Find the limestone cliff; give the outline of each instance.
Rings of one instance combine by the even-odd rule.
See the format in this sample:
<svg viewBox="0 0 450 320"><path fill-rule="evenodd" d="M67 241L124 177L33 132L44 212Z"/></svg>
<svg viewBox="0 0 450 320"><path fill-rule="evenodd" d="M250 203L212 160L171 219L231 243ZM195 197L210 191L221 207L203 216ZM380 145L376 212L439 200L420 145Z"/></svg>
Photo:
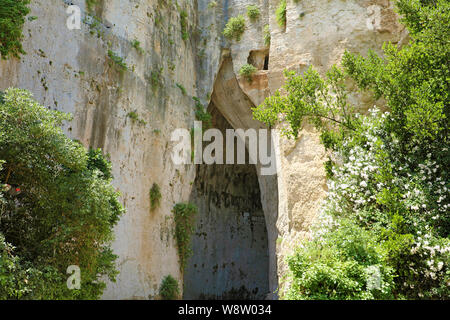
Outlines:
<svg viewBox="0 0 450 320"><path fill-rule="evenodd" d="M279 0L185 0L99 0L89 15L84 0L32 0L32 14L38 18L26 22L23 45L27 54L20 59L0 61L0 91L11 86L30 90L38 101L51 108L72 113L75 119L63 127L68 134L88 146L101 148L111 156L115 186L120 192L127 211L116 228L113 248L118 257L119 276L116 282L108 285L103 298L122 299L139 299L156 298L162 278L169 274L188 287L184 292L193 297L260 297L277 298L275 292L286 271L284 259L296 243L304 239L326 193L323 161L327 158L315 132L305 129L296 141L276 140L279 170L275 176L261 176L254 166L235 168L176 165L170 160L174 144L169 138L175 128L191 128L195 119L194 96L213 112L213 122L221 128L263 128L252 116L250 110L283 85L283 69L301 72L313 64L321 73L339 61L345 50L365 54L370 48L379 51L384 40L400 44L406 37L388 0L345 0L287 1L287 19L285 28L278 26L274 14ZM174 204L190 200L198 204L200 213L193 244L194 255L184 275L180 273L176 245L172 237L173 223L171 210ZM255 22L246 17L246 29L240 42L226 40L221 33L229 18L246 13L246 7L252 4L259 6L260 16ZM82 10L83 21L81 30L69 30L66 26L68 5L78 5ZM161 206L150 211L149 190L154 182L161 186ZM238 75L240 67L249 62L259 69L250 83ZM353 98L363 108L376 102L356 93ZM268 47L264 41L264 26L269 25L271 41ZM122 58L128 69L122 71L112 57ZM202 279L213 283L201 284Z"/></svg>

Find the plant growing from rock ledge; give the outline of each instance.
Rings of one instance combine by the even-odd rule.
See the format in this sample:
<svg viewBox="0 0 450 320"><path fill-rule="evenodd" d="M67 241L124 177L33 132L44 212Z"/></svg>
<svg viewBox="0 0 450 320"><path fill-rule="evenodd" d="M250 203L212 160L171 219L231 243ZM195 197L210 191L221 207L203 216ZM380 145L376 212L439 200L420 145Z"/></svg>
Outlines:
<svg viewBox="0 0 450 320"><path fill-rule="evenodd" d="M271 40L270 28L268 24L266 24L263 30L264 44L268 47L270 46Z"/></svg>
<svg viewBox="0 0 450 320"><path fill-rule="evenodd" d="M240 69L239 74L243 77L250 83L252 82L252 79L253 75L257 70L257 68L250 64L244 64Z"/></svg>
<svg viewBox="0 0 450 320"><path fill-rule="evenodd" d="M52 110L34 100L30 91L9 88L0 98L0 162L6 161L0 174L0 193L5 189L4 183L13 186L15 192L0 195L0 213L1 217L0 238L0 300L52 300L90 300L100 298L106 286L106 280L113 281L118 273L115 265L116 255L112 252L111 241L114 236L114 228L124 210L119 200L119 195L112 185L111 165L101 150L88 150L64 134L61 125L73 119L71 115ZM66 283L68 264L73 261L82 271L82 284L79 290L69 290Z"/></svg>
<svg viewBox="0 0 450 320"><path fill-rule="evenodd" d="M230 18L226 25L225 30L224 28L223 34L226 38L230 40L235 39L236 41L240 41L243 33L244 33L245 29L245 19L243 15L238 15L240 16Z"/></svg>
<svg viewBox="0 0 450 320"><path fill-rule="evenodd" d="M201 103L199 98L195 97L193 97L193 99L195 102L195 112L196 120L201 121L202 121L205 128L207 128L211 126L211 119L212 117L210 113L206 111L205 110L204 106Z"/></svg>
<svg viewBox="0 0 450 320"><path fill-rule="evenodd" d="M183 272L186 266L188 258L192 255L192 250L190 247L191 241L191 237L194 232L194 217L197 213L198 210L196 206L190 203L179 203L174 206L173 211L174 215L175 229L174 237L176 241L179 255L180 268Z"/></svg>
<svg viewBox="0 0 450 320"><path fill-rule="evenodd" d="M131 118L133 122L137 122L142 125L146 125L148 123L145 120L141 119L135 111L132 111L127 114L128 117Z"/></svg>
<svg viewBox="0 0 450 320"><path fill-rule="evenodd" d="M175 279L170 275L169 275L163 278L159 291L159 293L160 297L164 300L176 300L180 294L177 280Z"/></svg>
<svg viewBox="0 0 450 320"><path fill-rule="evenodd" d="M141 46L141 45L140 41L139 41L135 39L136 40L133 40L131 44L133 48L134 48L141 54L145 53L144 52L144 50Z"/></svg>
<svg viewBox="0 0 450 320"><path fill-rule="evenodd" d="M185 94L186 96L187 92L183 85L182 85L178 83L176 83L176 85L181 91L184 96Z"/></svg>
<svg viewBox="0 0 450 320"><path fill-rule="evenodd" d="M108 56L115 64L118 67L120 71L124 71L128 70L128 67L125 62L124 62L122 57L120 57L113 52L112 50L108 50Z"/></svg>
<svg viewBox="0 0 450 320"><path fill-rule="evenodd" d="M276 10L276 18L277 22L280 27L285 28L286 26L286 0L281 0Z"/></svg>
<svg viewBox="0 0 450 320"><path fill-rule="evenodd" d="M257 20L260 15L260 11L258 7L255 5L250 5L248 6L247 7L247 16L248 16L250 20L254 21Z"/></svg>
<svg viewBox="0 0 450 320"><path fill-rule="evenodd" d="M187 13L185 10L181 10L180 13L180 20L181 28L182 38L185 42L189 37L189 34L187 30Z"/></svg>
<svg viewBox="0 0 450 320"><path fill-rule="evenodd" d="M23 38L22 30L25 22L25 17L31 10L26 6L29 4L29 0L0 0L0 56L5 60L11 56L19 58L20 54L25 54L21 42Z"/></svg>
<svg viewBox="0 0 450 320"><path fill-rule="evenodd" d="M162 74L163 68L161 68L155 71L151 71L150 78L151 85L153 89L158 89L156 88L160 87L162 80Z"/></svg>
<svg viewBox="0 0 450 320"><path fill-rule="evenodd" d="M217 7L217 5L218 5L216 1L211 1L210 3L209 1L208 8L211 9Z"/></svg>
<svg viewBox="0 0 450 320"><path fill-rule="evenodd" d="M153 210L160 205L161 195L159 184L153 183L152 187L150 190L149 194L150 200L151 210Z"/></svg>

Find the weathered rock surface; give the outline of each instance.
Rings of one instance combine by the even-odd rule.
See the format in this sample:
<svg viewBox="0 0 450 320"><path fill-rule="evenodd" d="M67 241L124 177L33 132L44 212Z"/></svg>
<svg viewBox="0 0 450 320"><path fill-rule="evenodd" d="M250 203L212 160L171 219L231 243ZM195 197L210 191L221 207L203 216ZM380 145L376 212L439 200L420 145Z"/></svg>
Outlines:
<svg viewBox="0 0 450 320"><path fill-rule="evenodd" d="M379 51L383 41L404 42L407 36L398 22L390 0L347 0L287 1L287 28L277 26L274 14L279 0L222 0L212 7L209 0L185 1L139 0L102 0L94 10L101 23L83 22L81 30L69 30L66 26L68 0L34 0L31 7L36 20L27 22L24 29L24 48L27 53L22 58L0 62L0 90L14 86L30 90L38 101L51 108L73 113L75 119L63 127L67 133L87 146L103 148L110 156L113 166L114 184L120 192L127 211L116 228L113 249L119 255L118 266L120 273L116 283L109 283L103 297L115 299L138 299L157 298L159 286L163 277L170 273L182 284L183 276L179 270L176 246L172 235L173 223L171 210L175 203L187 201L191 198L196 172L195 165L174 165L170 158L175 143L170 141L171 132L176 128L191 128L195 118L193 96L198 97L205 106L212 103L234 128L264 128L262 124L252 119L251 109L282 86L284 68L302 72L313 64L322 74L333 64L338 64L345 50L365 54L370 48ZM250 188L260 188L250 193L261 206L258 217L266 217L268 259L261 251L259 255L268 265L266 290L274 292L286 272L285 257L299 241L304 240L326 194L325 176L323 166L326 155L314 130L304 129L295 142L282 138L274 142L278 155L278 175L261 177L257 166L258 184L252 183ZM257 4L262 12L256 21L247 20L246 30L240 42L225 40L221 34L228 19L239 14L246 15L246 6ZM154 182L161 186L162 200L159 208L150 211L149 190ZM239 75L240 66L250 62L259 69L250 83ZM108 56L108 49L123 58L129 69L122 72ZM180 10L186 10L189 39L182 40ZM367 97L356 94L352 98L362 109L375 103ZM193 257L214 266L218 257L206 254ZM271 39L270 49L263 42L263 28L269 24ZM85 0L69 1L81 7L86 17ZM141 42L142 54L131 45L134 40ZM142 121L134 121L128 115L133 111ZM187 89L185 95L177 84ZM224 257L234 250L230 246ZM208 223L220 223L211 218Z"/></svg>

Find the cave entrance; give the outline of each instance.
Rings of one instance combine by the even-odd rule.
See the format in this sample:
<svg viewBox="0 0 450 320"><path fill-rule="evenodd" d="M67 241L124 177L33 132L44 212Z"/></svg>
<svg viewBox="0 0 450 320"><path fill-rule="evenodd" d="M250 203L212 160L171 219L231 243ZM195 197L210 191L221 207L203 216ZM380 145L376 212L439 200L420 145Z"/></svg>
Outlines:
<svg viewBox="0 0 450 320"><path fill-rule="evenodd" d="M268 70L269 66L269 51L268 49L265 49L261 50L253 50L249 52L249 55L247 59L247 63L252 65L259 70Z"/></svg>
<svg viewBox="0 0 450 320"><path fill-rule="evenodd" d="M204 165L197 165L196 179L194 183L190 201L198 206L195 231L192 241L193 256L190 258L184 274L184 299L265 299L270 291L269 284L269 252L267 228L261 201L261 194L255 165L221 164ZM212 116L213 127L221 130L225 134L225 130L233 128L212 103L208 109Z"/></svg>

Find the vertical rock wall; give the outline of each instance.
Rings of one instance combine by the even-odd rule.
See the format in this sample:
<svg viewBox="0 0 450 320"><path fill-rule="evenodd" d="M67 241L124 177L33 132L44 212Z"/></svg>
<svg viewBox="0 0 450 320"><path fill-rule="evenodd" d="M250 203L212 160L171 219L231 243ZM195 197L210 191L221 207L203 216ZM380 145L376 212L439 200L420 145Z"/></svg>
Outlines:
<svg viewBox="0 0 450 320"><path fill-rule="evenodd" d="M98 19L99 23L83 22L81 30L68 30L66 24L68 3L79 5L82 10L83 21L86 15L85 1L33 0L31 6L31 16L36 16L37 20L27 22L24 29L25 38L23 44L26 54L20 60L16 59L0 62L0 91L12 86L28 89L40 103L51 108L72 113L75 118L63 128L70 136L79 140L87 147L100 147L110 156L114 178L113 184L122 194L121 199L127 210L115 230L114 252L119 256L117 262L120 273L116 283L109 283L103 298L120 299L144 299L156 297L162 278L171 273L182 285L182 277L179 270L177 251L171 232L173 225L171 209L175 203L188 200L195 174L195 166L176 166L170 161L171 149L170 135L175 128L190 128L194 118L194 104L191 97L196 95L196 75L194 41L191 37L185 41L181 38L180 11L175 4L169 1L146 0L132 1L115 0L99 1L94 13ZM149 190L154 182L161 187L162 198L160 208L150 211ZM189 32L195 30L196 10L192 1L180 3L180 8L186 10ZM108 56L108 49L124 60L129 70L122 71ZM141 42L142 54L131 45L135 39ZM135 121L127 115L133 111L143 122ZM188 91L185 96L177 86L181 84Z"/></svg>
<svg viewBox="0 0 450 320"><path fill-rule="evenodd" d="M39 19L25 22L23 46L27 54L20 59L0 61L0 90L14 86L30 90L42 105L74 114L74 120L64 126L66 132L87 146L103 148L111 157L115 186L122 194L122 201L128 210L115 229L116 239L112 248L119 255L118 266L120 272L117 283L109 283L104 298L139 299L156 298L162 278L171 273L182 285L183 277L179 270L177 251L172 235L173 223L171 209L175 203L190 200L196 172L194 165L175 166L170 159L174 143L170 141L170 133L176 128L191 128L195 117L192 97L197 96L205 106L212 102L234 128L263 128L261 124L252 120L251 107L260 103L282 85L284 68L302 72L313 64L322 74L334 63L339 63L345 50L365 54L370 48L379 51L384 40L401 44L407 37L398 23L390 0L345 0L287 1L287 28L277 26L274 14L279 0L216 0L217 5L210 5L210 0L100 0L93 13L98 18L98 22L87 19L80 30L66 29L66 9L69 4L79 5L86 17L85 0L34 0L31 5L32 15ZM285 257L299 241L304 239L326 193L323 165L326 155L313 129L305 128L295 142L282 138L276 142L279 170L275 176L260 176L257 169L260 201L266 224L269 256L269 291L274 292L286 272ZM262 13L256 21L247 20L246 30L240 42L226 41L221 34L228 19L239 14L246 16L246 6L256 4ZM159 208L150 211L149 190L154 182L161 186L162 200ZM239 76L240 66L252 62L259 68L251 84ZM356 93L351 99L362 108L378 103ZM108 49L124 60L129 70L121 71L108 55ZM186 10L188 39L182 40L180 10ZM265 24L270 28L271 44L268 48L262 39ZM139 41L143 53L131 46L135 40ZM132 121L130 111L143 121ZM268 63L261 63L261 57L268 55ZM203 200L202 206L209 204Z"/></svg>

